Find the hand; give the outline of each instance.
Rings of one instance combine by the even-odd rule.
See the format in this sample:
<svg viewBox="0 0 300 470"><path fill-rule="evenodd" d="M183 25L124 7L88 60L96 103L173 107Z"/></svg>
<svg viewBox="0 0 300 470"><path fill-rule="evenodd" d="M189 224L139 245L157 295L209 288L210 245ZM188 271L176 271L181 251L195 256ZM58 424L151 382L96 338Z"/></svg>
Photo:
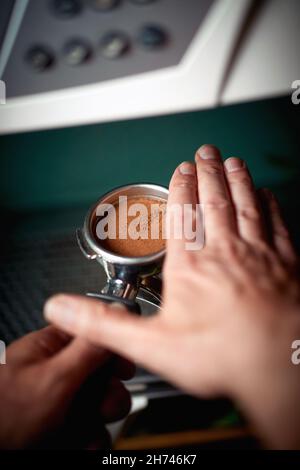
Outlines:
<svg viewBox="0 0 300 470"><path fill-rule="evenodd" d="M82 339L75 339L51 326L32 333L16 341L7 349L7 364L0 367L0 412L1 416L0 427L0 447L4 449L14 449L27 447L78 448L99 448L109 445L109 437L104 424L124 417L130 409L130 396L119 379L126 379L132 375L133 367L128 361L112 356L106 351L89 343Z"/></svg>
<svg viewBox="0 0 300 470"><path fill-rule="evenodd" d="M299 282L295 275L296 257L274 198L268 191L262 192L268 211L272 228L271 241L268 237L258 197L245 163L237 158L228 159L224 166L219 152L214 146L202 146L196 155L196 164L184 163L175 171L170 184L168 214L172 204L203 203L205 216L205 247L198 251L186 251L185 240L169 239L164 270L165 285L162 311L152 318L138 318L126 312L91 300L73 296L56 296L46 304L46 317L65 330L108 348L140 363L190 393L201 396L227 395L237 401L268 446L300 446L300 417L295 414L294 407L298 400L300 378L296 367L291 364L291 343L300 335L299 298Z"/></svg>

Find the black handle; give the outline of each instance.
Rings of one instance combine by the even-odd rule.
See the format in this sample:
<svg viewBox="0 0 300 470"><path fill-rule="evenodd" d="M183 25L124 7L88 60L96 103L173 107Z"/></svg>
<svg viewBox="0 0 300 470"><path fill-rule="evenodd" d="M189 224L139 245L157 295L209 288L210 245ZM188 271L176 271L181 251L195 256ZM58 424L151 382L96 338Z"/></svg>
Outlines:
<svg viewBox="0 0 300 470"><path fill-rule="evenodd" d="M128 310L133 313L141 314L141 311L140 306L136 301L124 298L113 296L108 294L100 293L88 293L87 296L101 300L102 302L109 303L117 302L123 304L126 308Z"/></svg>

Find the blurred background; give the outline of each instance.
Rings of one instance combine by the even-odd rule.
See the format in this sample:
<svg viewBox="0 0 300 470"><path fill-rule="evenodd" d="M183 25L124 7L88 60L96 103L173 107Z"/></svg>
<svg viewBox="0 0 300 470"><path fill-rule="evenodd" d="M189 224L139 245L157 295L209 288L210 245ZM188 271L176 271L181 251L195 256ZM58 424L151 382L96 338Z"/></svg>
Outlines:
<svg viewBox="0 0 300 470"><path fill-rule="evenodd" d="M198 147L206 142L219 146L224 157L239 156L246 160L257 186L271 188L279 198L298 250L300 246L300 230L298 220L300 201L300 106L292 103L292 83L300 77L300 61L297 49L300 38L300 3L296 0L237 1L227 0L96 0L92 1L66 0L2 0L0 6L0 75L6 86L6 104L0 104L0 194L1 219L0 338L8 343L29 331L43 326L42 307L47 296L59 291L78 292L99 291L105 280L98 264L85 260L76 245L75 228L82 226L86 211L102 194L116 186L134 182L150 182L167 185L175 166L183 160L191 160ZM197 401L179 394L160 383L153 388L136 394L143 411L132 415L121 434L117 431L117 448L144 448L200 445L205 447L256 446L238 413L227 401Z"/></svg>

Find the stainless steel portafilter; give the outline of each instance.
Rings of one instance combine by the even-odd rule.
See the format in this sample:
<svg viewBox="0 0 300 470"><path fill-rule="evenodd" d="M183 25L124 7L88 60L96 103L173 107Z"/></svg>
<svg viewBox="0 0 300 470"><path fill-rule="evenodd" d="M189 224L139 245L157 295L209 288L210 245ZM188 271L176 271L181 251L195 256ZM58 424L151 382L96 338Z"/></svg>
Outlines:
<svg viewBox="0 0 300 470"><path fill-rule="evenodd" d="M141 293L143 297L151 296L152 302L159 304L160 302L161 280L157 277L161 270L165 252L164 250L142 257L125 257L109 251L104 248L95 233L95 225L97 221L97 209L100 204L117 204L120 196L135 197L145 197L156 198L166 202L168 197L168 190L164 187L152 184L130 184L130 185L119 187L103 195L89 210L85 218L83 228L77 230L77 239L81 250L88 259L96 260L103 266L107 276L107 280L106 284L99 293L86 294L107 302L120 302L124 304L128 310L138 312L140 311L140 304L136 301Z"/></svg>

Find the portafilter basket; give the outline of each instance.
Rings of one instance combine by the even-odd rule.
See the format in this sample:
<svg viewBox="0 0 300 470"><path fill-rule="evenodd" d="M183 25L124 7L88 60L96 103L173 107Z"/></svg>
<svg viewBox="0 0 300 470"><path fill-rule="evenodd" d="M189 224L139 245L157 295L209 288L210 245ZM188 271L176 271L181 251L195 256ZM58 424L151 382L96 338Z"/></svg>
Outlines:
<svg viewBox="0 0 300 470"><path fill-rule="evenodd" d="M167 202L168 194L168 189L162 186L151 184L131 184L117 188L105 194L90 208L85 218L83 228L77 230L77 240L80 248L84 255L89 259L97 260L103 266L107 276L107 281L100 293L92 294L86 294L106 302L120 302L125 305L128 310L136 312L140 311L139 305L136 301L136 297L141 284L149 286L145 289L151 290L151 277L155 276L160 273L165 253L165 249L149 255L141 257L125 257L109 251L102 246L100 241L95 234L95 225L98 217L97 213L97 209L100 204L110 204L115 205L119 200L119 196L136 197L146 197L155 198Z"/></svg>

